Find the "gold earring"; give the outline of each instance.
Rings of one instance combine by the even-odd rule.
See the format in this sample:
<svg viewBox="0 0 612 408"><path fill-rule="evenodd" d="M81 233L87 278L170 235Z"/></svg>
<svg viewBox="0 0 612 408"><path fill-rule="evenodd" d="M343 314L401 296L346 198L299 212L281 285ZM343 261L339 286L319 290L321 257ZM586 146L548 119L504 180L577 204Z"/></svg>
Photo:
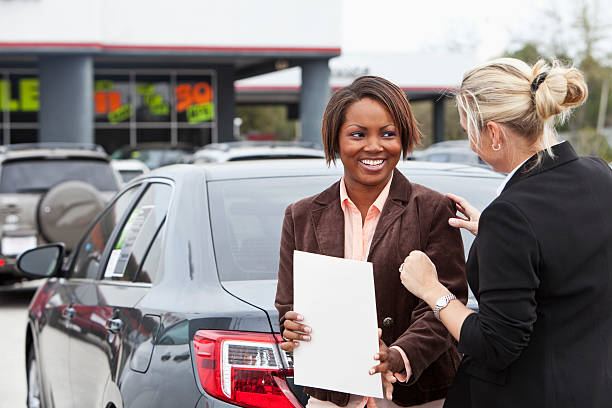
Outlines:
<svg viewBox="0 0 612 408"><path fill-rule="evenodd" d="M502 147L500 143L497 147L493 144L492 147L493 150L496 151L497 151L501 150L501 146Z"/></svg>

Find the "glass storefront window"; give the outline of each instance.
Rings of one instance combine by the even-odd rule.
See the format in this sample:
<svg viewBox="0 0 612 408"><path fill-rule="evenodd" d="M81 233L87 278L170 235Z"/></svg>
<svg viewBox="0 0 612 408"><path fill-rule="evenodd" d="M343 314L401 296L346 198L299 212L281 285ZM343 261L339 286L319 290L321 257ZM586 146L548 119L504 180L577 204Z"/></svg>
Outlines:
<svg viewBox="0 0 612 408"><path fill-rule="evenodd" d="M112 124L125 123L129 123L132 117L132 100L131 96L129 75L101 75L95 77L94 86L94 121L97 123L108 123Z"/></svg>
<svg viewBox="0 0 612 408"><path fill-rule="evenodd" d="M186 143L195 146L202 146L207 144L212 143L212 128L205 128L199 127L197 128L182 128L178 129L178 139L179 143Z"/></svg>
<svg viewBox="0 0 612 408"><path fill-rule="evenodd" d="M95 142L102 145L110 152L122 146L147 142L161 142L172 144L183 142L198 146L216 141L217 129L216 106L216 78L214 70L186 70L154 69L131 70L127 69L101 69L95 71L93 95ZM10 71L0 71L0 143L29 143L38 141L38 114L40 109L39 80L35 70L15 69Z"/></svg>
<svg viewBox="0 0 612 408"><path fill-rule="evenodd" d="M34 76L26 74L12 74L7 77L6 75L0 78L0 111L9 113L9 119L11 122L24 123L36 123L38 119L39 101L38 93L39 93L39 80Z"/></svg>
<svg viewBox="0 0 612 408"><path fill-rule="evenodd" d="M137 131L137 137L139 141L156 142L169 142L171 138L171 130L169 126L165 128L139 128Z"/></svg>
<svg viewBox="0 0 612 408"><path fill-rule="evenodd" d="M0 71L0 127L2 131L0 138L0 143L28 143L37 141L38 113L40 107L39 100L39 81L34 71L24 70L17 70L12 72Z"/></svg>
<svg viewBox="0 0 612 408"><path fill-rule="evenodd" d="M21 143L36 143L38 140L38 129L22 129L16 128L18 129L10 129L10 144Z"/></svg>
<svg viewBox="0 0 612 408"><path fill-rule="evenodd" d="M171 122L171 84L169 75L137 75L135 85L136 91L135 106L136 122Z"/></svg>
<svg viewBox="0 0 612 408"><path fill-rule="evenodd" d="M187 123L193 125L214 122L215 118L215 96L212 84L212 78L209 76L179 75L177 78L177 83L175 90L177 121L181 123Z"/></svg>
<svg viewBox="0 0 612 408"><path fill-rule="evenodd" d="M129 129L125 128L114 128L109 129L96 129L95 134L95 143L104 146L105 149L109 154L122 147L130 144L130 133Z"/></svg>

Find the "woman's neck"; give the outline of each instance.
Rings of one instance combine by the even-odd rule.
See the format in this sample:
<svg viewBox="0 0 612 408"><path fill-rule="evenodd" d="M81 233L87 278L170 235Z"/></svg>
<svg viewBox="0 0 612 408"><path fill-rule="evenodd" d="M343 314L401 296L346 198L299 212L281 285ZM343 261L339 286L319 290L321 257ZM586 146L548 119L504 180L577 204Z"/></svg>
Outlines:
<svg viewBox="0 0 612 408"><path fill-rule="evenodd" d="M516 146L515 151L511 158L508 165L509 169L505 172L510 172L534 155L541 151L545 149L544 143L538 142L531 144L526 143L521 145ZM559 143L555 138L552 144L553 146Z"/></svg>
<svg viewBox="0 0 612 408"><path fill-rule="evenodd" d="M371 206L376 200L384 189L390 179L390 178L378 185L372 186L363 185L355 182L349 177L345 175L344 180L348 196L358 209L362 216L362 223L365 219L368 211Z"/></svg>

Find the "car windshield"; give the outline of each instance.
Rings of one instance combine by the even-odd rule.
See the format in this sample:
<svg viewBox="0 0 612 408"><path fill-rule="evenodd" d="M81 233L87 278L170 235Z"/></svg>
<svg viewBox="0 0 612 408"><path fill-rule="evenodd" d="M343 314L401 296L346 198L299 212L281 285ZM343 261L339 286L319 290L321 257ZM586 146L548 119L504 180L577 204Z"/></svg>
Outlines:
<svg viewBox="0 0 612 408"><path fill-rule="evenodd" d="M86 182L101 191L118 191L117 183L109 163L101 160L80 160L76 159L62 160L29 160L6 162L2 165L0 181L0 193L14 193L43 192L48 190L55 185L68 180L74 180Z"/></svg>
<svg viewBox="0 0 612 408"><path fill-rule="evenodd" d="M338 180L338 176L292 177L212 181L208 183L210 212L215 253L220 281L257 280L277 279L280 238L285 208L291 203L320 192ZM427 186L443 193L452 192L467 198L476 207L482 209L494 198L494 192L501 181L501 177L475 177L427 174L410 175L410 180ZM470 233L462 232L464 245L468 251L474 237Z"/></svg>

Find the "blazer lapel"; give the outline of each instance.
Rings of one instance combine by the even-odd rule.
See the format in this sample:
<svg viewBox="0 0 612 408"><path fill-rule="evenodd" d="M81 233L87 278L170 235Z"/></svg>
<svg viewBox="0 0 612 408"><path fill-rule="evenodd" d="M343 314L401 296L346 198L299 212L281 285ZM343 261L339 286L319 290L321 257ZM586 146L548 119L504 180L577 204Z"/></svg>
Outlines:
<svg viewBox="0 0 612 408"><path fill-rule="evenodd" d="M395 169L387 201L384 206L371 243L368 259L369 259L375 248L385 235L388 230L405 211L411 191L410 182L403 176L399 170Z"/></svg>
<svg viewBox="0 0 612 408"><path fill-rule="evenodd" d="M342 258L344 257L344 215L340 203L339 181L329 188L317 196L314 201L315 206L311 212L311 217L320 254Z"/></svg>

